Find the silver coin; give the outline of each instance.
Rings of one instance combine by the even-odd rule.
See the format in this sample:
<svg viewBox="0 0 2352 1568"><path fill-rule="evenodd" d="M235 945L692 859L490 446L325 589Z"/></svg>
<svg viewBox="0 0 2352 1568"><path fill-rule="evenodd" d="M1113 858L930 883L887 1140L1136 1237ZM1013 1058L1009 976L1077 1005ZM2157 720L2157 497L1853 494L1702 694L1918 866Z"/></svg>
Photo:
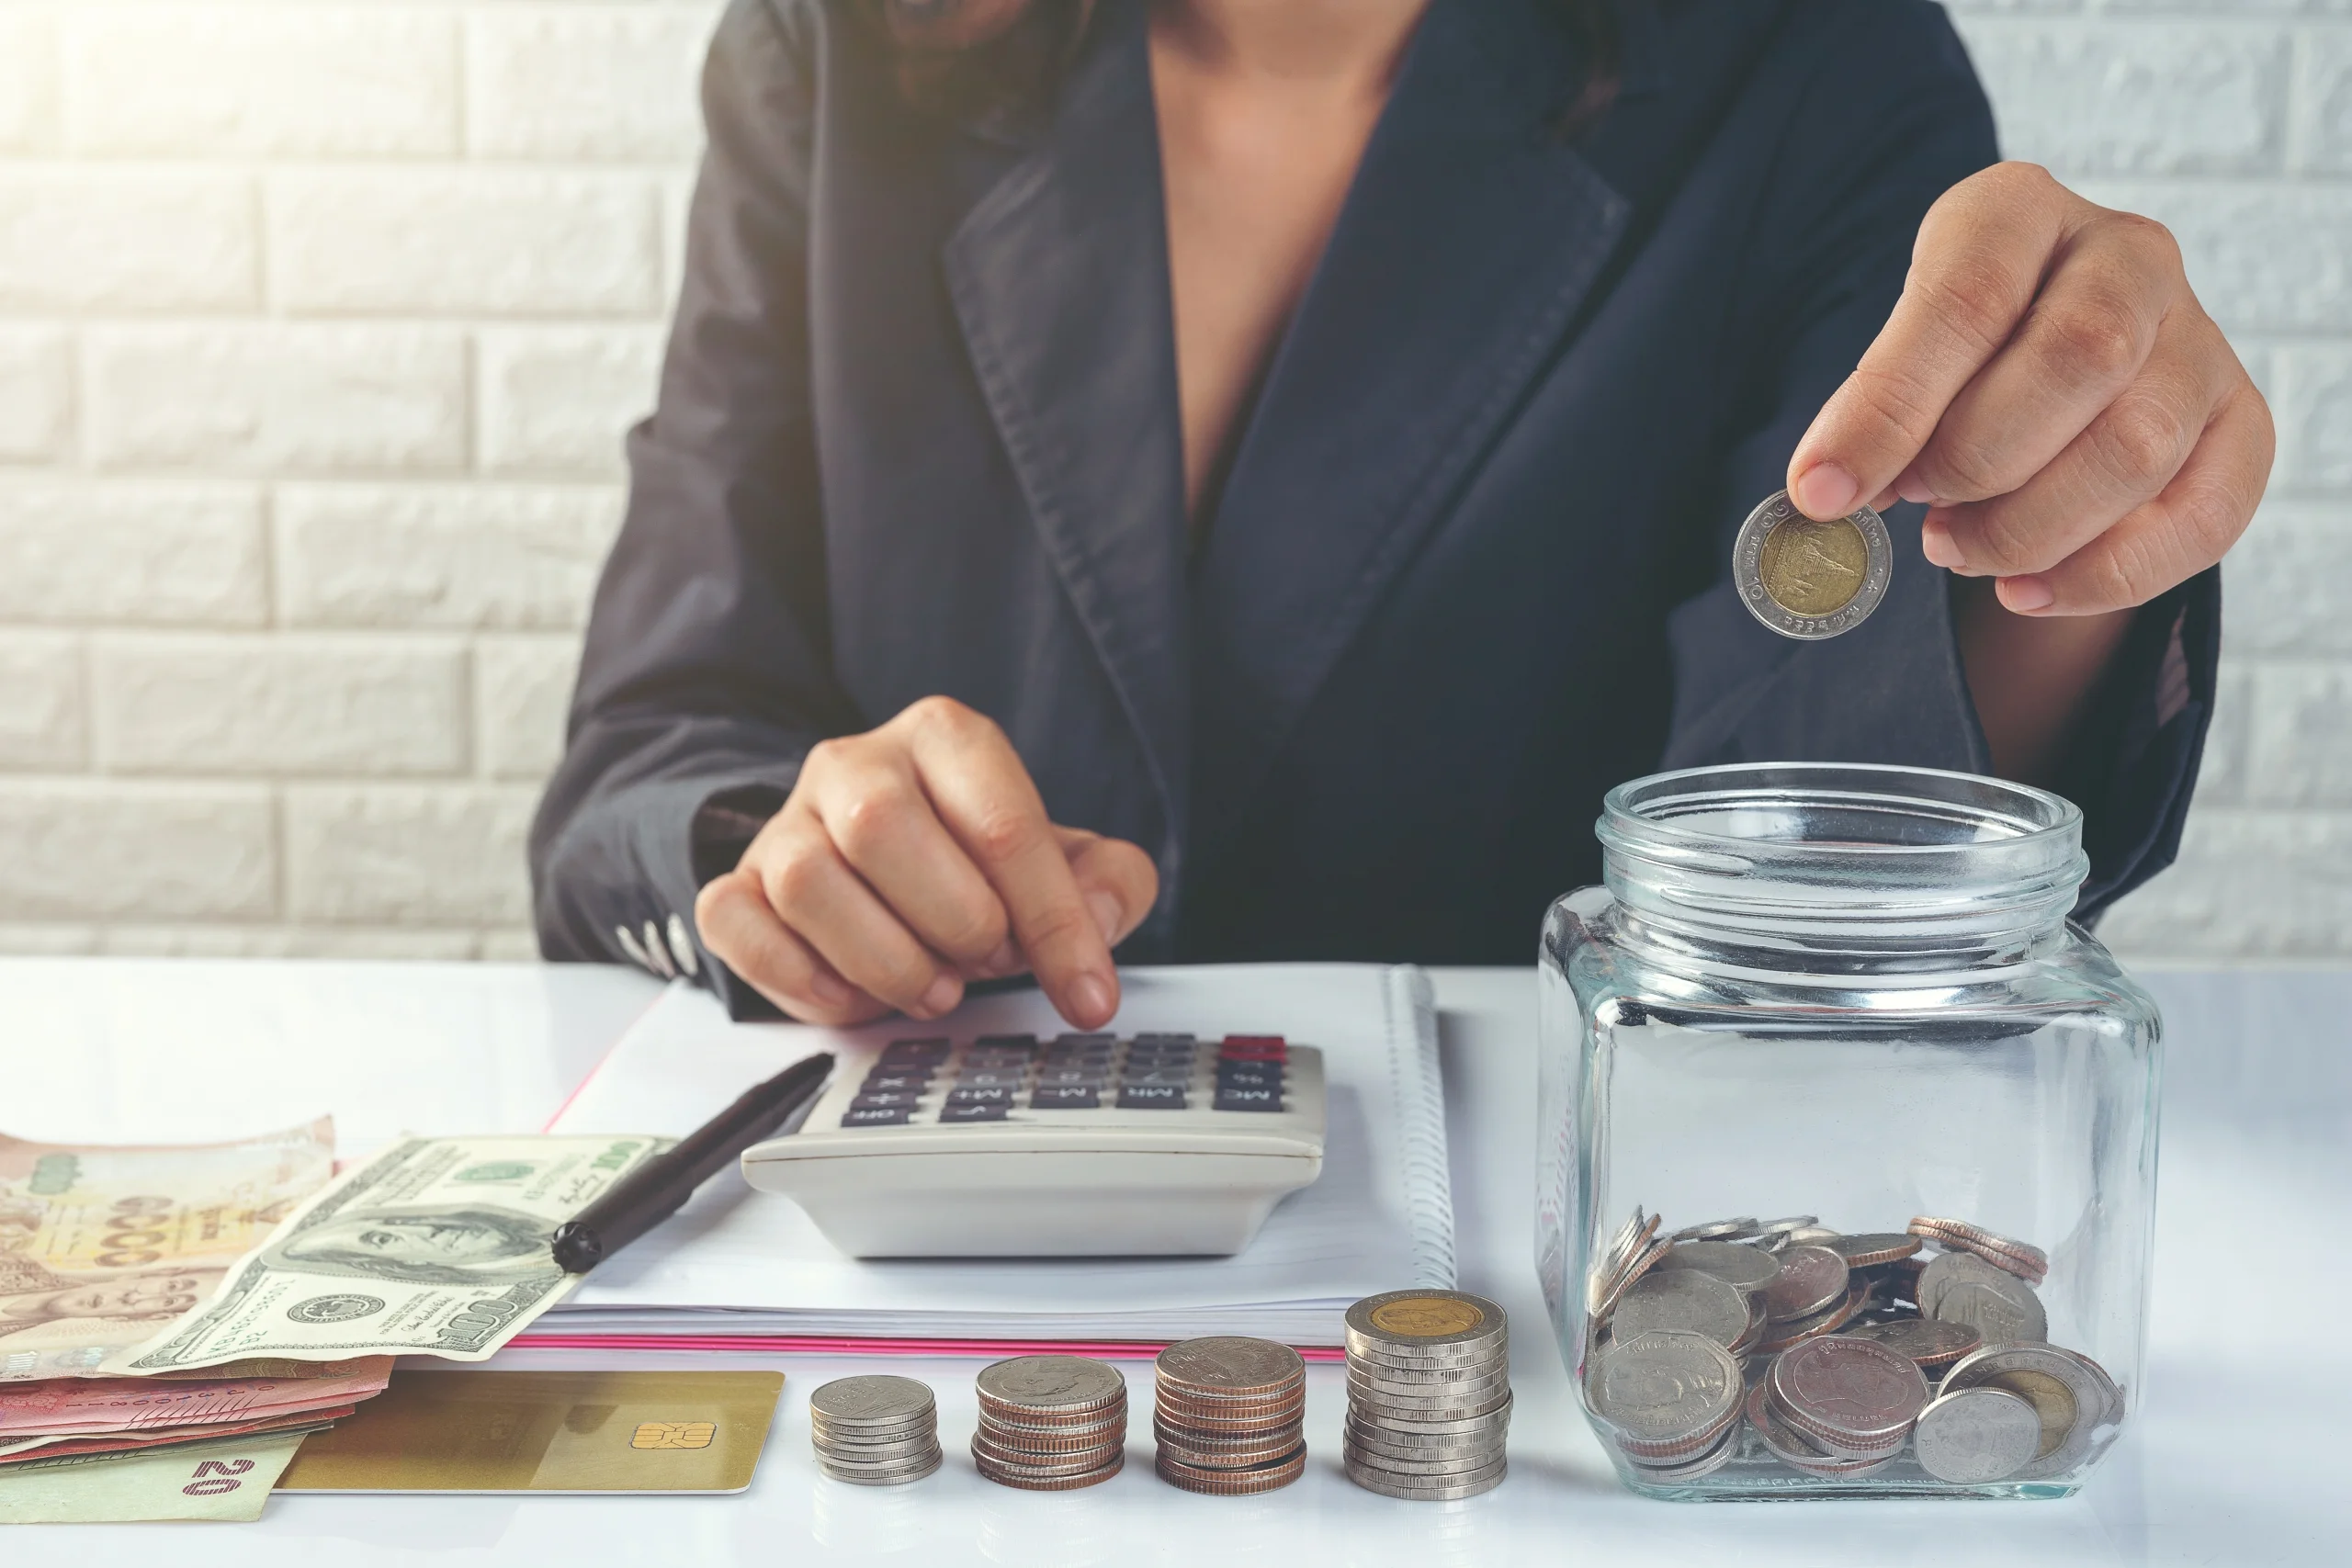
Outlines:
<svg viewBox="0 0 2352 1568"><path fill-rule="evenodd" d="M1743 524L1734 546L1733 577L1743 603L1759 622L1781 635L1804 641L1838 636L1861 624L1878 607L1891 581L1893 548L1883 521L1874 510L1865 505L1835 521L1816 522L1802 514L1783 490L1761 502Z"/></svg>
<svg viewBox="0 0 2352 1568"><path fill-rule="evenodd" d="M942 1448L935 1440L916 1446L904 1452L887 1456L869 1457L825 1451L817 1456L820 1462L842 1470L858 1472L896 1472L921 1465L938 1456Z"/></svg>
<svg viewBox="0 0 2352 1568"><path fill-rule="evenodd" d="M1343 1469L1349 1479L1365 1489L1396 1498L1419 1501L1453 1501L1482 1495L1500 1484L1507 1475L1507 1461L1498 1461L1489 1470L1460 1477L1441 1483L1416 1485L1382 1472L1344 1461Z"/></svg>
<svg viewBox="0 0 2352 1568"><path fill-rule="evenodd" d="M1651 1272L1634 1284L1622 1299L1611 1321L1613 1333L1626 1337L1654 1330L1697 1333L1730 1348L1747 1334L1753 1319L1749 1302L1737 1288L1705 1271L1690 1269Z"/></svg>
<svg viewBox="0 0 2352 1568"><path fill-rule="evenodd" d="M1713 1241L1694 1241L1673 1244L1655 1267L1668 1271L1691 1268L1712 1275L1745 1292L1761 1291L1779 1274L1780 1263L1772 1255L1755 1246Z"/></svg>
<svg viewBox="0 0 2352 1568"><path fill-rule="evenodd" d="M1410 1397L1366 1388L1351 1379L1348 1389L1351 1406L1385 1418L1394 1416L1422 1421L1466 1418L1490 1414L1510 1397L1510 1386L1505 1379L1438 1393Z"/></svg>
<svg viewBox="0 0 2352 1568"><path fill-rule="evenodd" d="M1913 1435L1914 1455L1920 1467L1938 1479L1957 1484L1984 1484L2007 1479L2036 1456L2041 1434L2041 1419L2030 1402L2002 1388L1986 1385L1964 1387L1940 1395L1922 1410Z"/></svg>
<svg viewBox="0 0 2352 1568"><path fill-rule="evenodd" d="M1981 1335L1969 1325L1923 1318L1904 1318L1860 1327L1850 1330L1852 1337L1882 1343L1907 1357L1923 1369L1946 1365L1981 1346Z"/></svg>
<svg viewBox="0 0 2352 1568"><path fill-rule="evenodd" d="M1392 1441L1386 1435L1351 1422L1342 1430L1346 1445L1383 1456L1386 1461L1399 1468L1419 1464L1498 1456L1504 1449L1508 1435L1500 1430L1471 1441L1459 1441L1442 1447Z"/></svg>
<svg viewBox="0 0 2352 1568"><path fill-rule="evenodd" d="M809 1408L812 1416L837 1425L891 1425L916 1419L935 1409L933 1393L925 1383L902 1376L876 1374L848 1377L829 1382L811 1393Z"/></svg>
<svg viewBox="0 0 2352 1568"><path fill-rule="evenodd" d="M829 1461L820 1461L820 1470L832 1478L851 1484L882 1486L902 1484L922 1479L936 1472L944 1461L944 1453L935 1451L922 1462L899 1471L871 1472L841 1467Z"/></svg>
<svg viewBox="0 0 2352 1568"><path fill-rule="evenodd" d="M1513 1407L1513 1396L1508 1392L1494 1410L1476 1416L1429 1419L1411 1417L1380 1410L1365 1410L1359 1416L1355 1404L1351 1404L1351 1416L1374 1425L1386 1433L1432 1437L1484 1431L1492 1423L1508 1423Z"/></svg>
<svg viewBox="0 0 2352 1568"><path fill-rule="evenodd" d="M1221 1335L1181 1341L1162 1350L1155 1361L1156 1377L1179 1386L1186 1394L1266 1398L1303 1382L1306 1363L1295 1348L1268 1339Z"/></svg>
<svg viewBox="0 0 2352 1568"><path fill-rule="evenodd" d="M1686 1227L1670 1234L1668 1239L1672 1242L1704 1240L1721 1240L1755 1234L1758 1223L1752 1215L1721 1220Z"/></svg>
<svg viewBox="0 0 2352 1568"><path fill-rule="evenodd" d="M1701 1478L1720 1469L1733 1459L1740 1448L1743 1434L1741 1426L1736 1421L1711 1449L1690 1460L1663 1464L1650 1463L1626 1454L1626 1461L1641 1479L1651 1483L1669 1483Z"/></svg>
<svg viewBox="0 0 2352 1568"><path fill-rule="evenodd" d="M1060 1355L1018 1357L991 1364L978 1374L978 1393L1008 1405L1036 1411L1081 1412L1108 1404L1125 1396L1125 1380L1114 1367L1091 1358Z"/></svg>
<svg viewBox="0 0 2352 1568"><path fill-rule="evenodd" d="M1825 1246L1792 1246L1778 1256L1778 1271L1763 1289L1770 1316L1776 1321L1802 1320L1837 1305L1849 1289L1849 1269L1843 1257Z"/></svg>
<svg viewBox="0 0 2352 1568"><path fill-rule="evenodd" d="M1818 1444L1825 1438L1842 1447L1876 1448L1901 1441L1929 1397L1923 1375L1908 1357L1872 1340L1833 1335L1804 1342L1777 1357L1767 1382L1783 1414Z"/></svg>
<svg viewBox="0 0 2352 1568"><path fill-rule="evenodd" d="M858 1442L820 1439L813 1445L820 1453L844 1460L876 1461L909 1457L935 1444L938 1439L935 1431L927 1431L911 1437L885 1442Z"/></svg>
<svg viewBox="0 0 2352 1568"><path fill-rule="evenodd" d="M2072 1473L2086 1460L2102 1427L2109 1424L2111 1382L2078 1354L2045 1344L2009 1344L1979 1349L1954 1364L1940 1384L1946 1393L1986 1384L2017 1395L2034 1407L2041 1424L2041 1437L2035 1456L2012 1472L2011 1479L2025 1481L2045 1480Z"/></svg>
<svg viewBox="0 0 2352 1568"><path fill-rule="evenodd" d="M1739 1365L1719 1343L1698 1334L1654 1331L1613 1341L1594 1360L1588 1380L1588 1397L1596 1414L1619 1431L1642 1441L1667 1443L1687 1440L1707 1431L1736 1409L1746 1388Z"/></svg>
<svg viewBox="0 0 2352 1568"><path fill-rule="evenodd" d="M1349 1358L1345 1365L1351 1374L1363 1377L1385 1386L1393 1385L1404 1391L1439 1387L1497 1375L1508 1370L1508 1357L1496 1357L1459 1366L1430 1367L1425 1364L1401 1365L1358 1356Z"/></svg>
<svg viewBox="0 0 2352 1568"><path fill-rule="evenodd" d="M1968 1253L1945 1253L1928 1264L1918 1279L1917 1298L1924 1316L1975 1327L1986 1346L2045 1342L2048 1329L2046 1312L2033 1287L2015 1276Z"/></svg>

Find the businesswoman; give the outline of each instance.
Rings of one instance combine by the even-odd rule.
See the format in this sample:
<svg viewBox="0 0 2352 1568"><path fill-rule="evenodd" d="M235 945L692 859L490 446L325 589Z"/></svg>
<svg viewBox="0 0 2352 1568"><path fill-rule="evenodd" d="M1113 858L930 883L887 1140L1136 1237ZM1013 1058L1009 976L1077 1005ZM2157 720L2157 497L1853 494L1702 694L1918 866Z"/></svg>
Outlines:
<svg viewBox="0 0 2352 1568"><path fill-rule="evenodd" d="M596 599L566 755L536 823L532 857L544 950L701 976L737 1007L830 1022L945 1011L970 980L1031 970L1075 1024L1110 1019L1121 958L1525 961L1547 900L1598 872L1590 827L1607 786L1664 766L1770 759L1883 761L2002 773L2063 788L2086 808L2090 914L2172 858L2212 698L2220 557L2251 515L2270 463L2267 412L2188 286L2170 236L1996 157L1986 104L1939 8L1899 0L734 0L712 47L704 92L709 136L657 412L631 434L632 501ZM1897 569L1877 615L1842 638L1799 645L1756 625L1726 584L1732 531L1782 484L1816 517L1874 500L1891 508Z"/></svg>

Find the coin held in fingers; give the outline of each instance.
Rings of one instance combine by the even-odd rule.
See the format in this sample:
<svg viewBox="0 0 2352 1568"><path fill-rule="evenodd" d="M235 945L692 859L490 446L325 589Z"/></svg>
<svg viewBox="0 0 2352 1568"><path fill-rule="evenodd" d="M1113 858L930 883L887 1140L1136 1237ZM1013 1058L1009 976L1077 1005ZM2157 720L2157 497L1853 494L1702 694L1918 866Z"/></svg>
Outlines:
<svg viewBox="0 0 2352 1568"><path fill-rule="evenodd" d="M1764 625L1781 635L1807 641L1827 638L1855 628L1877 608L1891 580L1893 548L1883 519L1867 505L1839 518L1819 522L1802 513L1783 490L1768 498L1752 512L1738 533L1734 550L1734 577L1743 604Z"/></svg>

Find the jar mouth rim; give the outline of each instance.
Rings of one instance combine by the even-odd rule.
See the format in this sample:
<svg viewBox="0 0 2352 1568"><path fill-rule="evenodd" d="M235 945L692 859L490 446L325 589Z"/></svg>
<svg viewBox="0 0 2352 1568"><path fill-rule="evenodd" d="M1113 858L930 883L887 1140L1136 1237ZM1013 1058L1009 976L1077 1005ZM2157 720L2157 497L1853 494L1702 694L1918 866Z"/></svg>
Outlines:
<svg viewBox="0 0 2352 1568"><path fill-rule="evenodd" d="M1956 851L1998 850L2007 857L2042 849L2070 852L2078 839L2084 814L2072 801L2029 784L1946 770L1882 763L1756 762L1698 767L1650 775L1617 785L1606 794L1600 836L1703 856L1748 857L1761 851L1834 851L1838 857L1902 863L1951 855ZM1882 803L1915 823L1938 807L1947 808L1946 820L1967 831L1927 841L1882 841L1740 834L1694 826L1683 818L1715 815L1769 793L1784 805L1791 797L1869 809Z"/></svg>

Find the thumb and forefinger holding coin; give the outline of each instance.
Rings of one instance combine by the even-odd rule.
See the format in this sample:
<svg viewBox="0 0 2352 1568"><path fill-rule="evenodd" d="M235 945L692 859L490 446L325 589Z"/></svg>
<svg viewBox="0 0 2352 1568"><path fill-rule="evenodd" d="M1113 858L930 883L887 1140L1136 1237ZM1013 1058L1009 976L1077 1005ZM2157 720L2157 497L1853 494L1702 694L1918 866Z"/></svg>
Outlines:
<svg viewBox="0 0 2352 1568"><path fill-rule="evenodd" d="M2018 615L2094 615L2139 605L2217 561L2245 528L2267 482L2274 444L2270 414L2237 357L2189 288L2177 244L2160 224L2089 203L2031 164L2000 164L1952 187L1924 220L1903 295L1883 332L1799 444L1789 468L1791 500L1807 515L1823 520L1898 499L1931 503L1921 532L1927 558L1961 575L1994 577L2001 604Z"/></svg>

